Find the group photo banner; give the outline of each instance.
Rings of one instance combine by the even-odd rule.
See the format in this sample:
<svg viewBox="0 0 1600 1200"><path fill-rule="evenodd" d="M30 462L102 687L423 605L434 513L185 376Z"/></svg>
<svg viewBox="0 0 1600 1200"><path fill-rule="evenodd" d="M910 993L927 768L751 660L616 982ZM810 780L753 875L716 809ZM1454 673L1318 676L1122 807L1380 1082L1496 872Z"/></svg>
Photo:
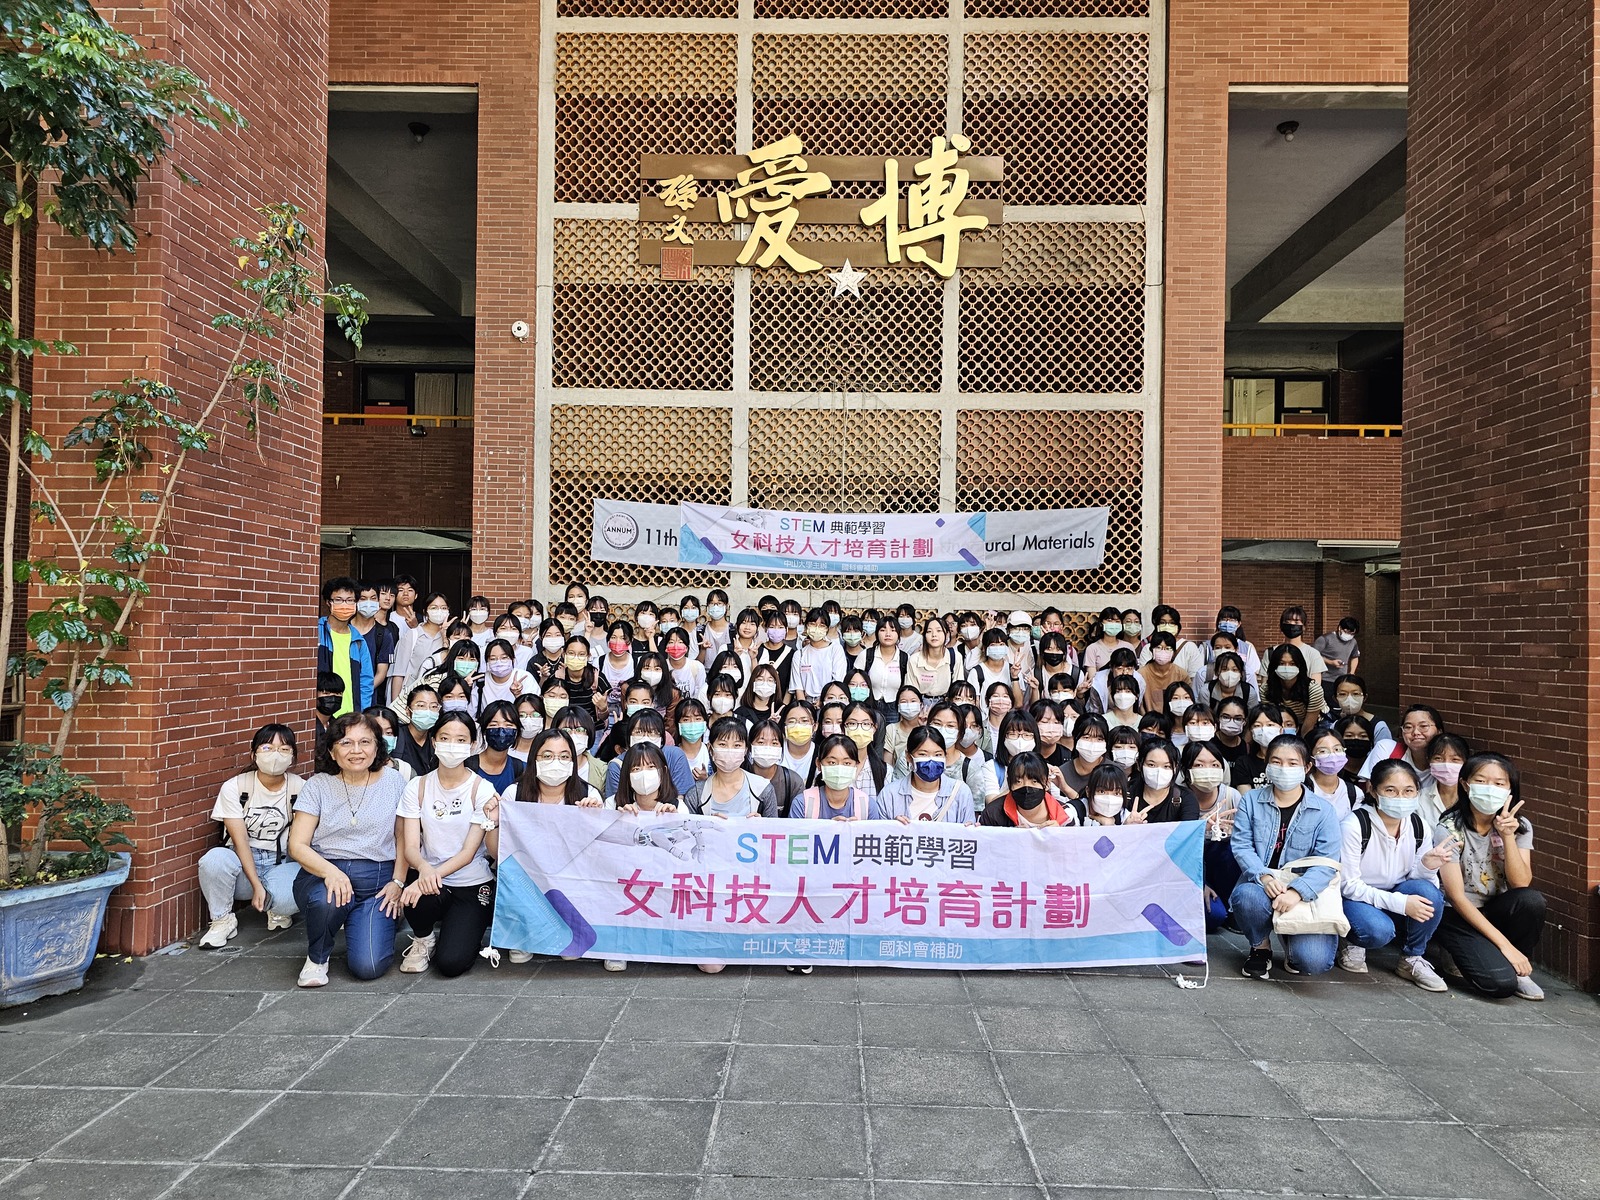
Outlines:
<svg viewBox="0 0 1600 1200"><path fill-rule="evenodd" d="M963 969L1086 967L1202 961L1206 954L1202 873L1204 822L1069 829L1023 830L875 821L730 820L686 814L638 815L554 805L508 803L501 805L498 881L491 945L548 955L694 964L709 962Z"/></svg>
<svg viewBox="0 0 1600 1200"><path fill-rule="evenodd" d="M871 575L956 574L983 571L1051 571L1092 569L1103 565L1109 509L1097 508L949 514L829 514L684 503L677 506L594 499L591 555L596 561L802 574Z"/></svg>

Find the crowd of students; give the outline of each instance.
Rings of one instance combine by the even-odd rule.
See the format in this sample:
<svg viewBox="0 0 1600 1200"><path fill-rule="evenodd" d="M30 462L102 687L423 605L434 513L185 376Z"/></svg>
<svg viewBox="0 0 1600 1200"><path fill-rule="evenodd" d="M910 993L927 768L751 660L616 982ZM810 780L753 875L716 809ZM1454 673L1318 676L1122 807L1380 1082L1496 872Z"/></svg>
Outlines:
<svg viewBox="0 0 1600 1200"><path fill-rule="evenodd" d="M537 600L516 600L499 613L480 595L455 619L446 598L405 577L369 583L337 578L323 586L314 767L304 778L292 772L301 751L288 725L266 725L252 738L253 768L223 783L214 812L227 843L203 856L199 875L212 920L200 944L219 947L236 934L235 900L248 900L277 928L303 913L309 943L300 986L322 986L335 934L345 929L351 972L366 979L389 969L400 920L413 934L400 969L458 975L475 964L493 915L499 806L544 803L711 817L931 821L1028 829L1203 820L1206 927L1242 932L1250 947L1243 974L1267 979L1276 931L1288 975L1367 971L1366 951L1394 946L1398 974L1430 992L1447 990L1442 972L1484 996L1542 999L1529 964L1544 923L1516 766L1503 755L1469 746L1426 704L1404 709L1397 736L1368 710L1354 618L1309 644L1304 610L1289 607L1264 654L1246 637L1239 609L1224 606L1207 638L1188 638L1176 608L1102 610L1079 642L1061 611L920 615L913 603L856 613L769 596L736 612L722 589L672 605L637 604L626 620L578 583L547 611Z"/></svg>

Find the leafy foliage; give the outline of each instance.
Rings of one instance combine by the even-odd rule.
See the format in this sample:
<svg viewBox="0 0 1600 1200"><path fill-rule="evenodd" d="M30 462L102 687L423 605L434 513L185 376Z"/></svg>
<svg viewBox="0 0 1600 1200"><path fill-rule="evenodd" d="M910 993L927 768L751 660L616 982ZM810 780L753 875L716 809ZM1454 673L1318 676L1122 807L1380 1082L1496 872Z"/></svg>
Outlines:
<svg viewBox="0 0 1600 1200"><path fill-rule="evenodd" d="M105 800L95 791L92 779L72 773L49 747L19 743L0 747L0 889L98 874L106 870L113 850L133 845L117 827L132 820L133 814L127 806ZM48 854L50 843L63 841L79 844L84 850L60 855ZM13 869L9 844L13 840L21 846L17 864Z"/></svg>

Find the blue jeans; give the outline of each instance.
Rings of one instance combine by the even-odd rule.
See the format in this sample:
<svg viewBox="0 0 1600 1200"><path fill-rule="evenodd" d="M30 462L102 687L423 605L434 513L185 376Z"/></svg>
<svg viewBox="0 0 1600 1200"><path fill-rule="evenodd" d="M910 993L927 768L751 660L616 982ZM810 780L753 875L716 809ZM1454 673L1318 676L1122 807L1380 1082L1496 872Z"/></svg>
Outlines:
<svg viewBox="0 0 1600 1200"><path fill-rule="evenodd" d="M393 861L328 860L352 881L352 901L343 905L331 904L323 880L302 869L294 884L294 896L306 920L309 960L324 965L331 955L335 937L341 926L346 930L348 968L357 979L375 979L386 973L394 959L397 919L382 913L378 898L383 886L394 878Z"/></svg>
<svg viewBox="0 0 1600 1200"><path fill-rule="evenodd" d="M210 919L215 920L232 914L235 901L251 899L252 892L237 852L231 847L214 847L201 857L198 866L200 887L207 904ZM292 916L296 911L293 889L294 879L301 868L290 859L278 864L275 854L252 848L252 859L258 876L268 895L268 913L275 916Z"/></svg>
<svg viewBox="0 0 1600 1200"><path fill-rule="evenodd" d="M1240 880L1230 896L1229 907L1235 923L1252 947L1267 943L1272 932L1272 903L1259 883ZM1283 937L1285 957L1298 971L1309 975L1322 974L1332 969L1339 941L1335 934L1297 934Z"/></svg>
<svg viewBox="0 0 1600 1200"><path fill-rule="evenodd" d="M1444 916L1445 904L1441 889L1427 880L1413 879L1401 882L1393 891L1408 896L1421 896L1433 905L1433 916L1427 921L1415 921L1404 915L1390 912L1364 902L1344 899L1345 914L1351 925L1349 940L1356 945L1368 949L1378 949L1401 937L1402 956L1421 956Z"/></svg>

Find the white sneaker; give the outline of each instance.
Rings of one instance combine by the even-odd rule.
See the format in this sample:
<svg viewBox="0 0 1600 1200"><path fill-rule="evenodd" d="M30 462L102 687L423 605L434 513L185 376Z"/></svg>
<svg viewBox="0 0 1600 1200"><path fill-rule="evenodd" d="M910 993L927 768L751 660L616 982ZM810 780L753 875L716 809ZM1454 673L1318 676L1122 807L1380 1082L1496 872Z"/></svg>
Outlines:
<svg viewBox="0 0 1600 1200"><path fill-rule="evenodd" d="M626 960L604 960L604 970L611 972L622 972L626 970L628 965Z"/></svg>
<svg viewBox="0 0 1600 1200"><path fill-rule="evenodd" d="M1396 969L1397 976L1412 981L1418 987L1431 992L1443 992L1448 990L1447 985L1427 959L1422 956L1407 956L1400 959Z"/></svg>
<svg viewBox="0 0 1600 1200"><path fill-rule="evenodd" d="M1365 948L1349 942L1345 942L1340 945L1336 961L1338 967L1346 972L1360 974L1368 973Z"/></svg>
<svg viewBox="0 0 1600 1200"><path fill-rule="evenodd" d="M524 964L530 962L533 957L533 953L514 949L509 951L509 959L512 964Z"/></svg>
<svg viewBox="0 0 1600 1200"><path fill-rule="evenodd" d="M1517 976L1516 981L1516 994L1521 998L1532 1001L1542 1001L1546 998L1543 989L1535 982L1531 976Z"/></svg>
<svg viewBox="0 0 1600 1200"><path fill-rule="evenodd" d="M315 988L325 986L329 979L329 969L326 963L318 964L307 958L299 974L297 985L302 988Z"/></svg>
<svg viewBox="0 0 1600 1200"><path fill-rule="evenodd" d="M721 973L725 968L725 964L698 964L698 968L702 973L711 974Z"/></svg>
<svg viewBox="0 0 1600 1200"><path fill-rule="evenodd" d="M280 915L268 913L266 919L266 928L270 932L288 929L292 924L292 917L287 915Z"/></svg>
<svg viewBox="0 0 1600 1200"><path fill-rule="evenodd" d="M207 930L199 939L198 946L206 948L221 948L230 940L237 936L238 928L237 918L232 912L222 917L213 919Z"/></svg>
<svg viewBox="0 0 1600 1200"><path fill-rule="evenodd" d="M413 935L411 943L404 955L400 968L401 973L422 973L426 971L431 960L437 934L430 934L424 937Z"/></svg>

